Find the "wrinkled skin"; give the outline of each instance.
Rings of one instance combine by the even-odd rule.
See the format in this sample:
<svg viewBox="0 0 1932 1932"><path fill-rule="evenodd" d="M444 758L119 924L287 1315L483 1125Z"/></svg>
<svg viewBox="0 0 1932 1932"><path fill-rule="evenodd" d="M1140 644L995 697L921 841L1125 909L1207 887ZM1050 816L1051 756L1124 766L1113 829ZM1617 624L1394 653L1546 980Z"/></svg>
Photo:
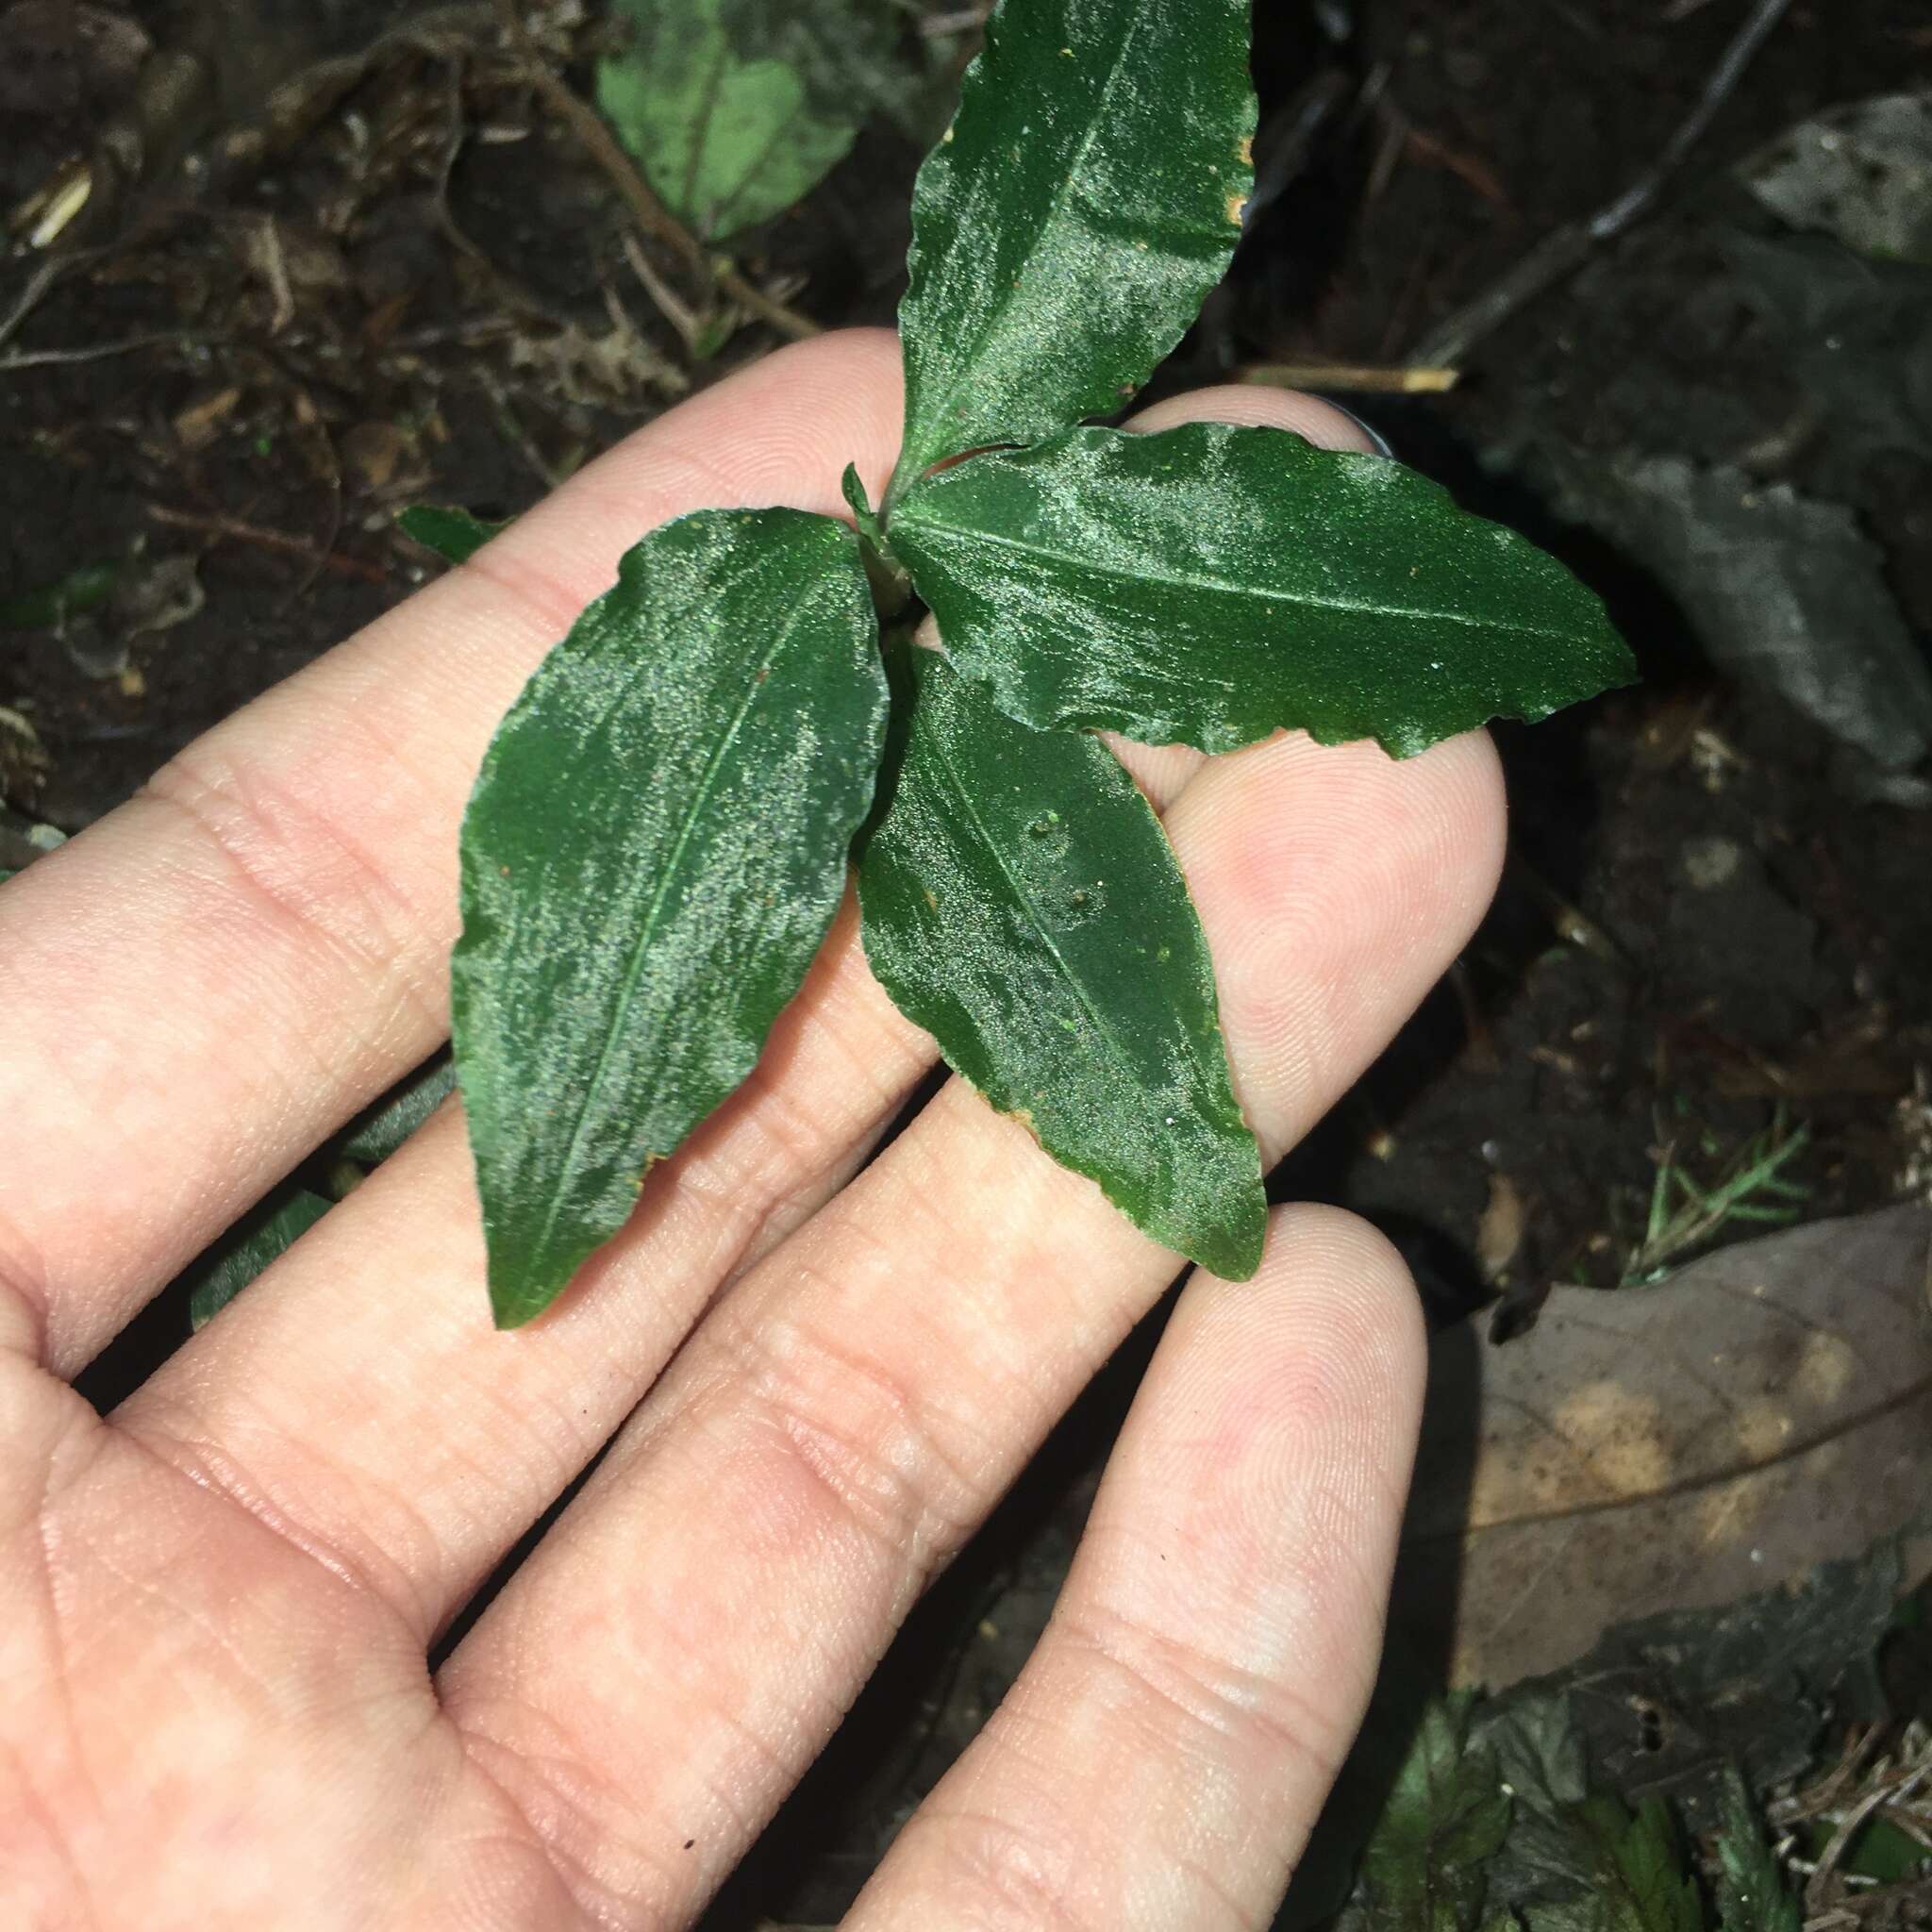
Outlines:
<svg viewBox="0 0 1932 1932"><path fill-rule="evenodd" d="M749 1084L649 1181L633 1223L545 1320L508 1335L488 1325L478 1219L459 1114L449 1108L110 1417L99 1419L66 1382L159 1286L299 1158L444 1036L458 816L490 733L522 681L641 527L691 507L782 502L834 512L848 456L875 492L895 456L898 365L891 337L854 333L774 355L637 434L463 567L191 747L128 805L0 891L0 1924L24 1928L658 1928L688 1924L821 1747L913 1601L1172 1274L1175 1263L955 1081L875 1164L854 1173L931 1056L867 974L849 906ZM868 1927L1212 1928L1264 1925L1356 1724L1372 1674L1422 1382L1418 1313L1400 1263L1371 1231L1331 1211L1282 1210L1253 1283L1193 1279L1159 1345L1047 1637L986 1732L908 1825L848 1923ZM1271 1158L1293 1141L1378 1050L1467 937L1495 880L1503 819L1493 754L1478 736L1405 762L1286 737L1225 757L1124 753L1163 808L1213 947L1239 1091ZM613 1435L597 1474L435 1675L429 1647L505 1552ZM1227 390L1154 412L1275 422L1352 444L1356 426L1309 401Z"/></svg>

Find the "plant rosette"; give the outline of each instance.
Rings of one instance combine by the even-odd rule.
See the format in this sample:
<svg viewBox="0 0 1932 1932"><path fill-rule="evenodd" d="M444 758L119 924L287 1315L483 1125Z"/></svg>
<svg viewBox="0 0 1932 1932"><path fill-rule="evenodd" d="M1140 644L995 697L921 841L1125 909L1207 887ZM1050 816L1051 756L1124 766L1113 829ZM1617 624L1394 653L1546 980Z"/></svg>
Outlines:
<svg viewBox="0 0 1932 1932"><path fill-rule="evenodd" d="M453 958L453 1042L482 1205L492 1309L503 1326L538 1315L631 1213L643 1177L743 1080L825 937L856 856L863 942L877 979L958 1073L1161 1243L1231 1279L1258 1265L1264 1221L1261 1159L1232 1083L1201 924L1155 813L1094 731L1220 753L1291 729L1327 744L1372 738L1399 758L1500 715L1531 721L1634 676L1633 659L1592 593L1517 533L1461 512L1442 489L1384 457L1318 451L1285 430L1197 424L1146 435L1085 425L1120 410L1180 339L1231 259L1252 180L1248 0L1001 0L949 128L918 174L901 329L907 383L903 454L875 510L848 470L853 525L791 509L697 511L648 533L530 680L489 748L460 834L462 932ZM897 621L884 644L873 586L907 586L936 620L942 650L918 649ZM418 511L411 534L458 558L491 533L458 513Z"/></svg>

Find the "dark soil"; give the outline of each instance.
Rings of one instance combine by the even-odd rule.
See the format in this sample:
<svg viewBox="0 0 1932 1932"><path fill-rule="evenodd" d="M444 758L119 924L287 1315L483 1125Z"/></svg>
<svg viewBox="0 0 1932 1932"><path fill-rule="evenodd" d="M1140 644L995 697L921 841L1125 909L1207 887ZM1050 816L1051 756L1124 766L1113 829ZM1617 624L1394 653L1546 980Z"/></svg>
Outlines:
<svg viewBox="0 0 1932 1932"><path fill-rule="evenodd" d="M494 42L488 6L428 8L416 38L378 1L182 0L140 10L147 37L203 64L195 103L149 129L149 168L100 194L63 239L65 271L0 342L0 624L21 597L114 565L108 601L50 628L0 628L0 701L31 722L42 757L0 748L14 840L28 818L75 831L118 802L189 739L404 595L435 566L393 529L395 508L424 499L513 515L599 448L775 341L755 323L699 363L625 266L620 201ZM1530 420L1586 454L1632 437L1596 374L1670 359L1701 274L1694 247L1668 248L1670 213L1590 274L1665 274L1647 309L1557 292L1479 344L1455 394L1395 405L1354 398L1416 463L1557 544L1614 603L1646 661L1647 684L1529 732L1503 732L1518 828L1505 889L1464 959L1381 1062L1280 1172L1277 1192L1343 1201L1397 1236L1441 1318L1491 1302L1517 1326L1554 1279L1614 1287L1633 1266L1661 1160L1709 1187L1753 1148L1804 1136L1784 1168L1808 1216L1889 1200L1932 1135L1932 813L1857 801L1832 743L1775 697L1724 681L1669 597L1595 532L1558 525L1526 465L1502 476L1485 456L1534 442ZM1309 8L1263 5L1257 64L1274 133L1313 125L1306 164L1255 222L1233 279L1162 381L1174 388L1250 360L1393 362L1553 227L1598 208L1647 166L1689 108L1741 13L1733 0L1362 0L1350 42L1331 44ZM1006 1507L924 1605L828 1758L718 1907L717 1925L835 1919L895 1827L997 1700L1040 1628L1157 1324L1100 1380ZM1684 175L1685 191L1820 107L1926 81L1932 50L1921 0L1798 1ZM818 193L742 253L745 271L825 325L891 319L918 143L906 130L878 127ZM130 108L129 69L58 17L1 9L0 209L23 203ZM1879 542L1920 640L1932 624L1932 469L1902 458L1839 491ZM1702 347L1673 379L1745 397L1762 372ZM21 247L0 275L0 327L46 256ZM549 46L581 85L595 23ZM1712 459L1661 422L1651 445ZM377 48L318 89L319 63Z"/></svg>

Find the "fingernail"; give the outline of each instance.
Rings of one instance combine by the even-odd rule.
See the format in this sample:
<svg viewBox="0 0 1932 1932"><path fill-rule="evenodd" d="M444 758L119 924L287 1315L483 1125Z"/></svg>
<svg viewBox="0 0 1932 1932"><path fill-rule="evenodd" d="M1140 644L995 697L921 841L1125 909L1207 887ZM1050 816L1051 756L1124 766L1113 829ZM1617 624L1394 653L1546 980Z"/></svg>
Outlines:
<svg viewBox="0 0 1932 1932"><path fill-rule="evenodd" d="M1370 441L1377 453L1386 458L1394 458L1395 451L1386 437L1375 427L1344 403L1333 396L1324 394L1319 399L1354 422Z"/></svg>

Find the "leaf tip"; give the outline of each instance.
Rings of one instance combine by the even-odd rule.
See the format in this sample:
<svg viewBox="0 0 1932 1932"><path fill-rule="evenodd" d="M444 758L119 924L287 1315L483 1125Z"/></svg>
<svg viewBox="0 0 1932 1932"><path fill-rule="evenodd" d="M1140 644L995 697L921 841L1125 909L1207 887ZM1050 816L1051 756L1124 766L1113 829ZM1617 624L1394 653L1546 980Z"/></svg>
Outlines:
<svg viewBox="0 0 1932 1932"><path fill-rule="evenodd" d="M490 1274L489 1289L493 1326L502 1333L526 1325L548 1307L567 1283L550 1282L522 1272L508 1279L493 1267Z"/></svg>
<svg viewBox="0 0 1932 1932"><path fill-rule="evenodd" d="M1234 1212L1206 1239L1194 1244L1198 1251L1191 1257L1219 1278L1233 1283L1249 1282L1257 1273L1264 1254L1267 1222L1266 1201L1257 1184Z"/></svg>

